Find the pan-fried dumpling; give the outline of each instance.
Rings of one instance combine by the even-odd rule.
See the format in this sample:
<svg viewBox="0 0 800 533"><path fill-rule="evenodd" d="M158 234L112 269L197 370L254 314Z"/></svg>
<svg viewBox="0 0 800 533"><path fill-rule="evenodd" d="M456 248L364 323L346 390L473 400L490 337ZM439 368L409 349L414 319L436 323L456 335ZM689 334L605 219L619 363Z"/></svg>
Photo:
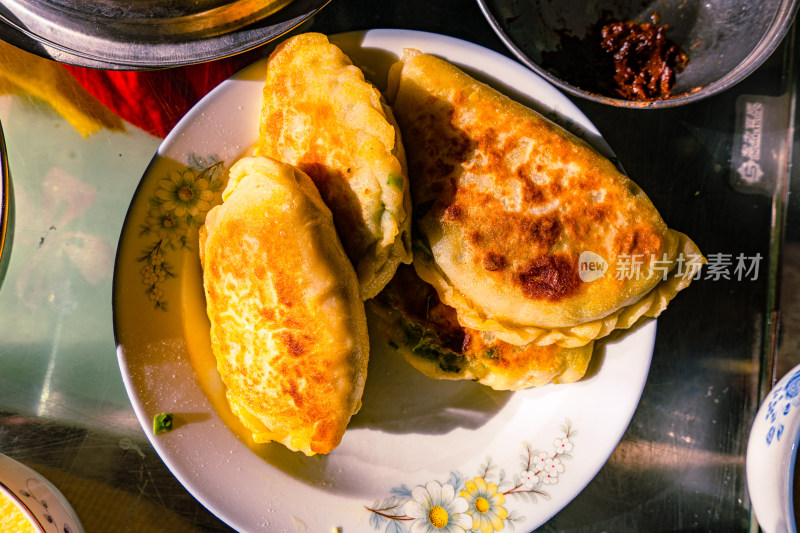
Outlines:
<svg viewBox="0 0 800 533"><path fill-rule="evenodd" d="M510 99L439 58L409 50L403 59L391 67L387 98L392 105L406 143L414 214L414 266L421 277L434 286L443 302L457 310L459 322L466 327L492 332L499 338L518 345L532 342L576 347L630 325L643 316L657 316L677 292L689 285L703 259L697 247L687 236L669 229L643 191L586 143L534 111Z"/></svg>
<svg viewBox="0 0 800 533"><path fill-rule="evenodd" d="M393 279L379 295L368 303L382 329L408 363L424 374L434 379L473 380L498 390L519 390L554 383L570 383L581 379L585 374L593 352L593 342L574 348L566 348L553 344L542 346L534 343L518 346L499 340L491 333L465 328L458 323L454 309L443 304L432 286L422 281L411 266L401 265Z"/></svg>
<svg viewBox="0 0 800 533"><path fill-rule="evenodd" d="M255 442L276 441L304 454L328 453L338 445L352 415L360 408L367 367L369 344L364 306L359 296L357 278L336 233L331 215L309 177L294 167L265 157L244 158L231 167L229 182L223 194L223 203L210 211L200 232L200 253L208 314L211 324L211 343L230 407L252 433Z"/></svg>
<svg viewBox="0 0 800 533"><path fill-rule="evenodd" d="M411 262L410 239L410 205L405 157L401 140L391 111L376 88L364 78L362 71L337 47L322 34L306 33L291 38L281 43L269 57L257 152L297 166L311 177L331 211L345 249L356 269L363 299L372 298L389 280L400 262Z"/></svg>

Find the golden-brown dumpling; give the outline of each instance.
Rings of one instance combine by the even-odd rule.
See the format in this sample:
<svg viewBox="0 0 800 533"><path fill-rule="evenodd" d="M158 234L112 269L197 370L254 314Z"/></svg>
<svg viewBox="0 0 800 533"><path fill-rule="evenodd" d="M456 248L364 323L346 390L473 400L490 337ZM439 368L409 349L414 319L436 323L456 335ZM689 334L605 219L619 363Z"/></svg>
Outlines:
<svg viewBox="0 0 800 533"><path fill-rule="evenodd" d="M642 316L657 316L678 291L688 286L704 258L689 237L669 229L645 193L596 150L543 116L474 79L442 59L410 50L390 71L388 96L406 143L414 214L414 266L421 277L434 286L443 302L457 310L459 322L466 327L486 331L514 344L538 343L577 347L619 328L627 328Z"/></svg>
<svg viewBox="0 0 800 533"><path fill-rule="evenodd" d="M552 344L543 346L532 343L521 346L511 344L498 339L491 333L465 328L458 323L454 309L443 304L433 288L419 278L411 266L401 265L393 279L379 295L368 303L378 320L381 328L407 362L424 374L434 379L473 380L498 390L519 390L554 383L570 383L581 379L585 374L593 352L593 342L574 348L567 348Z"/></svg>
<svg viewBox="0 0 800 533"><path fill-rule="evenodd" d="M391 111L376 88L364 78L362 71L336 46L320 33L306 33L290 38L278 45L269 58L263 97L257 153L295 165L311 177L331 211L345 249L356 269L363 299L372 298L390 280L398 264L411 262L410 239L410 202L403 145Z"/></svg>
<svg viewBox="0 0 800 533"><path fill-rule="evenodd" d="M211 209L200 232L200 252L208 316L211 322L211 344L230 407L252 433L255 442L276 441L305 454L328 453L340 443L351 416L359 410L365 381L369 348L364 304L359 296L357 278L336 233L331 215L309 177L290 165L261 157L248 157L233 164L222 204Z"/></svg>

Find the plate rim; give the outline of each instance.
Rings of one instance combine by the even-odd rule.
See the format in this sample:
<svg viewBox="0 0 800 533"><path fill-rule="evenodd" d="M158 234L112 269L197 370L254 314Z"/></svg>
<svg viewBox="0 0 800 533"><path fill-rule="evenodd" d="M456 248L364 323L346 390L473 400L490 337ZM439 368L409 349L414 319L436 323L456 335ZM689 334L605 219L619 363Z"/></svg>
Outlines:
<svg viewBox="0 0 800 533"><path fill-rule="evenodd" d="M61 509L60 518L68 521L63 525L75 527L75 533L84 533L85 529L75 510L61 491L48 479L34 469L14 458L4 454L0 454L0 471L4 471L4 477L0 481L0 490L4 490L24 511L24 512L43 532L47 530L48 517L54 506ZM57 500L54 505L51 501L47 507L42 507L41 511L30 506L26 502L8 483L11 477L18 481L15 476L10 476L9 473L23 474L29 478L36 479ZM52 522L52 516L48 519Z"/></svg>
<svg viewBox="0 0 800 533"><path fill-rule="evenodd" d="M163 141L145 170L133 196L125 219L115 260L112 300L114 330L118 361L128 396L149 441L172 473L193 496L210 511L230 526L238 529L243 527L239 519L220 507L201 490L194 486L187 473L174 461L163 442L152 435L142 401L130 376L126 371L126 357L124 347L120 343L117 307L118 303L119 262L124 240L130 231L129 225L132 210L148 176L155 162L176 143L198 114L202 113L206 104L214 100L228 85L246 77L248 71L258 68L267 61L263 58L246 67L213 90L187 113ZM589 120L578 107L540 76L507 56L483 46L455 37L425 31L396 29L373 29L330 35L331 40L344 37L361 36L363 41L371 37L382 39L387 38L431 42L443 42L467 54L478 52L484 56L489 55L507 66L544 83L563 101L558 102L567 110L580 116L597 135L593 143L600 150L611 150L607 143ZM561 505L548 511L547 517L535 524L525 524L531 527L537 527L551 518L578 495L592 480L608 460L629 426L644 389L653 355L655 340L656 320L650 320L642 327L648 347L645 364L636 371L642 372L637 386L632 392L635 399L612 438L613 444L602 458L596 461L596 468L584 479L579 488ZM441 53L436 50L430 50L435 54Z"/></svg>

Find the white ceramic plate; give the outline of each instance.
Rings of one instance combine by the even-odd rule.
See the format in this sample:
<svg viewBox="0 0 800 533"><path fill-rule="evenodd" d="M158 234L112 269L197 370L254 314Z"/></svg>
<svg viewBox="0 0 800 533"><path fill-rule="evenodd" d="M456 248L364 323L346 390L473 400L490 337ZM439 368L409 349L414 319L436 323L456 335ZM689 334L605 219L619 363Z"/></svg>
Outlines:
<svg viewBox="0 0 800 533"><path fill-rule="evenodd" d="M655 333L654 320L598 347L588 376L578 383L513 393L497 392L472 382L435 382L416 372L388 347L380 332L371 327L371 358L362 410L353 418L340 446L327 456L306 457L275 444L254 445L225 405L210 350L196 243L197 227L210 205L202 203L184 211L174 199L180 185L212 191L217 202L226 169L256 142L265 62L252 65L213 91L188 114L162 144L144 176L132 202L119 244L114 285L114 307L119 363L132 404L153 445L173 473L196 498L228 524L241 531L296 531L327 532L338 526L344 532L408 532L414 523L409 502L440 491L456 512L464 499L483 497L497 526L516 526L516 531L530 531L546 521L577 495L605 463L627 427L640 397L650 365ZM389 65L408 46L442 56L516 98L539 109L608 151L597 131L569 100L532 72L508 58L473 44L440 35L398 30L375 30L332 37L380 87ZM152 436L153 415L164 412L175 413L175 430ZM453 526L469 522L470 516L452 517L450 532L462 531Z"/></svg>
<svg viewBox="0 0 800 533"><path fill-rule="evenodd" d="M25 465L7 456L0 454L0 492L15 503L32 525L32 529L46 533L83 533L84 530L74 510L62 494L53 484L38 473Z"/></svg>

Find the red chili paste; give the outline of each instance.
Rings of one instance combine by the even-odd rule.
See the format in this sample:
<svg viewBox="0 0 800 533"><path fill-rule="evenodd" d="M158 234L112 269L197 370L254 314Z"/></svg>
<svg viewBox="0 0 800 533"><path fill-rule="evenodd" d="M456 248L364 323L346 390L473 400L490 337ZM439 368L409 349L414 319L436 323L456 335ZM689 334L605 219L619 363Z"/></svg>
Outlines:
<svg viewBox="0 0 800 533"><path fill-rule="evenodd" d="M668 98L675 83L676 73L683 69L690 59L679 46L666 37L667 25L659 25L655 14L651 23L619 22L604 14L602 20L582 39L561 33L559 49L542 53L542 67L576 87L599 95L636 101L650 101Z"/></svg>
<svg viewBox="0 0 800 533"><path fill-rule="evenodd" d="M613 56L615 91L617 95L627 100L644 101L668 97L675 84L675 74L688 63L688 57L678 46L666 37L667 26L659 26L652 23L616 22L603 26L601 34L601 48Z"/></svg>

